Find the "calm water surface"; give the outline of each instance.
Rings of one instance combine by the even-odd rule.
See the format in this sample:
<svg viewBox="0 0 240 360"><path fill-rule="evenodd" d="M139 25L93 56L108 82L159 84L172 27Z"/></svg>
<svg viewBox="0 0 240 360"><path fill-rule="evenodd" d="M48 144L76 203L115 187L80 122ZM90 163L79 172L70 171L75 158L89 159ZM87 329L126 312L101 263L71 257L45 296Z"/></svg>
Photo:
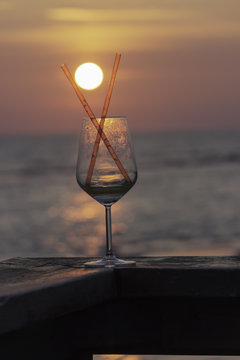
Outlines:
<svg viewBox="0 0 240 360"><path fill-rule="evenodd" d="M236 254L240 252L240 140L240 132L213 133L180 133L134 134L133 137L139 173L137 184L112 208L113 222L113 239L115 252L119 255L143 256L148 255L221 255ZM16 137L0 137L0 214L0 259L16 256L68 256L103 255L105 246L105 231L104 208L81 190L75 179L75 168L78 146L78 136L60 136Z"/></svg>

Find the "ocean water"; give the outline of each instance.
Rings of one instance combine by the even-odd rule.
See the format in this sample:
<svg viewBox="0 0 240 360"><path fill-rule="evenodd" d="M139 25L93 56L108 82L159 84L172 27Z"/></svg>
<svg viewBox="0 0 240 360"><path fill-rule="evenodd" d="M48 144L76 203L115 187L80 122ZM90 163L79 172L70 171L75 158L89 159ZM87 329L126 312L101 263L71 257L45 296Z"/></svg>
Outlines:
<svg viewBox="0 0 240 360"><path fill-rule="evenodd" d="M113 238L114 251L118 256L173 255L231 255L240 254L240 132L189 132L187 133L158 133L132 134L138 168L138 180L134 187L117 203L112 206ZM105 250L105 229L104 208L85 193L78 185L75 178L75 169L78 147L78 136L0 136L0 260L16 256L84 256L103 255Z"/></svg>

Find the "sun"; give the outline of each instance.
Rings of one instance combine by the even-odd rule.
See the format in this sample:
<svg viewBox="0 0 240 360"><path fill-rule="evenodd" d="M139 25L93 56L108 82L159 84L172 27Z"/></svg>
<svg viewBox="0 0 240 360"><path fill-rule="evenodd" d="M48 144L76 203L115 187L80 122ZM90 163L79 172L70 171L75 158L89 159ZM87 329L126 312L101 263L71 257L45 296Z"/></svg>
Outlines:
<svg viewBox="0 0 240 360"><path fill-rule="evenodd" d="M94 63L85 63L80 65L77 69L75 73L75 79L78 85L82 88L87 90L91 90L96 88L102 83L103 77L103 72L99 66Z"/></svg>

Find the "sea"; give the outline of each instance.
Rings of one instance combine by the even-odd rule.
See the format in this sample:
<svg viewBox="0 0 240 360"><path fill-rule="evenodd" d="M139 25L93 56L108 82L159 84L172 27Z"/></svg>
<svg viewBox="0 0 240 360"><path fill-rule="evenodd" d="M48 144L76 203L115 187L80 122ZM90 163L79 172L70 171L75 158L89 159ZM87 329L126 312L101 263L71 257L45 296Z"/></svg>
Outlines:
<svg viewBox="0 0 240 360"><path fill-rule="evenodd" d="M113 248L116 255L120 257L128 256L219 255L240 255L240 131L224 132L186 132L132 133L138 171L138 179L134 187L112 207ZM18 256L27 257L78 256L103 256L105 252L105 228L104 207L84 192L78 185L75 177L78 148L78 135L61 135L21 136L0 136L0 260ZM208 359L217 360L229 359L229 357L171 356L132 356L116 355L108 356L100 355L93 358L97 360L196 360Z"/></svg>
<svg viewBox="0 0 240 360"><path fill-rule="evenodd" d="M190 132L132 133L138 171L138 180L132 189L112 207L113 248L116 255L121 256L202 255L240 255L240 130L230 132ZM0 136L0 260L18 256L102 256L105 251L105 221L104 207L93 199L78 186L75 176L75 171L78 149L78 135L61 135L21 136Z"/></svg>

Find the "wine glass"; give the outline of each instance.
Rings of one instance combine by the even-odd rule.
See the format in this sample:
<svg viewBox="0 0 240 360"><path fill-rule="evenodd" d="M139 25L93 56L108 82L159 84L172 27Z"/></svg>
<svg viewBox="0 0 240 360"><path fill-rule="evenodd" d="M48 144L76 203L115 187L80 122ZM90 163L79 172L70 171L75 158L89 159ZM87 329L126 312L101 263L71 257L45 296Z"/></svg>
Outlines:
<svg viewBox="0 0 240 360"><path fill-rule="evenodd" d="M104 120L96 119L100 126L97 130L90 119L83 119L82 124L76 172L77 181L81 188L89 194L93 198L101 204L105 206L106 222L106 255L100 260L83 264L88 267L104 267L127 266L135 265L135 261L128 261L119 259L113 254L112 245L111 214L111 206L130 190L137 180L137 170L134 153L126 117L109 117Z"/></svg>

